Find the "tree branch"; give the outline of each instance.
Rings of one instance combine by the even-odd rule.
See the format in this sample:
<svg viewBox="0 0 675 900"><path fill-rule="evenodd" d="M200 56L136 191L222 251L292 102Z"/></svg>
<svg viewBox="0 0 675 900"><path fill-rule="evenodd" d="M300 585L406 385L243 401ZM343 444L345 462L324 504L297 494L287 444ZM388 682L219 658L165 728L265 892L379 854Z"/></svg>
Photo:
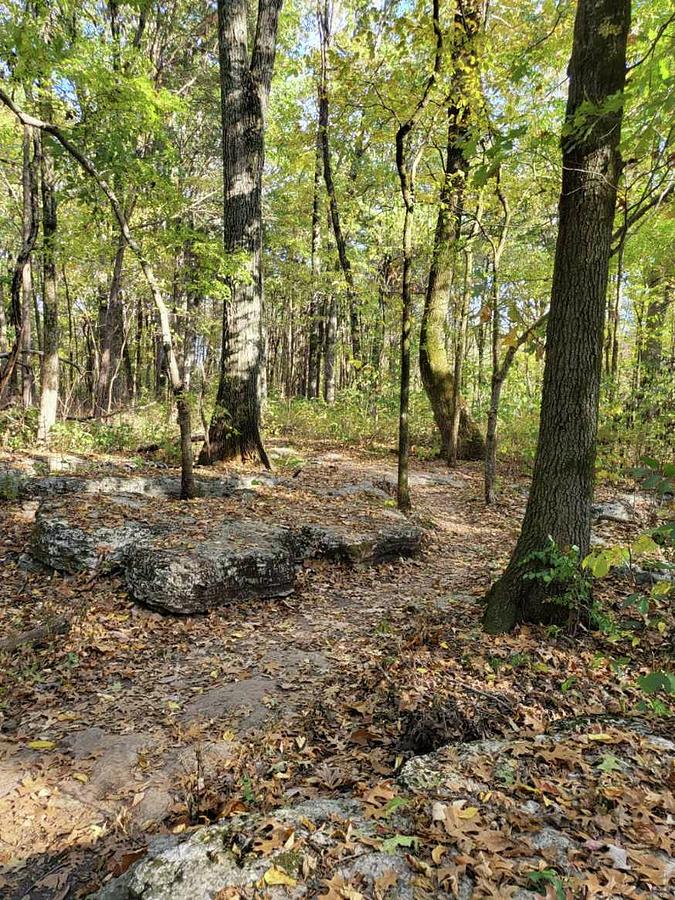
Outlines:
<svg viewBox="0 0 675 900"><path fill-rule="evenodd" d="M168 310L158 281L140 246L130 230L123 208L114 191L96 168L93 162L73 144L57 126L32 116L19 108L4 90L0 87L0 100L16 117L23 125L39 129L55 138L61 145L79 164L82 168L97 184L109 201L123 236L138 260L158 311L163 341L167 354L172 387L175 393L182 392L182 383L174 351Z"/></svg>

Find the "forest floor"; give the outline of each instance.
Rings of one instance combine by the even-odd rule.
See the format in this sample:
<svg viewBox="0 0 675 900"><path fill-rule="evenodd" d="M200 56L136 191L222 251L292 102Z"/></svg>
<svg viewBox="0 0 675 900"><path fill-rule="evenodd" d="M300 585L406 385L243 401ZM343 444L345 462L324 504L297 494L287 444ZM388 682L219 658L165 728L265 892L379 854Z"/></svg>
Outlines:
<svg viewBox="0 0 675 900"><path fill-rule="evenodd" d="M403 846L423 885L420 896L453 896L459 871L471 873L479 896L508 896L522 885L558 896L671 896L675 880L673 783L654 760L664 756L653 736L673 737L673 716L644 715L642 731L624 727L644 699L635 679L649 670L672 667L673 614L664 609L655 628L620 605L634 589L627 580L606 578L597 590L616 618L603 632L578 629L575 635L527 626L508 636L489 637L480 631L481 598L508 558L521 521L528 482L513 472L506 479L498 505L484 508L480 465L463 464L451 473L437 461L412 465L413 520L426 529L420 556L357 571L323 562L306 562L293 594L283 599L247 601L199 617L167 617L132 603L119 580L101 575L57 575L27 570L20 560L33 526L21 502L0 506L0 636L25 631L64 614L71 619L69 633L0 653L0 894L6 898L83 897L140 857L155 834L189 832L195 825L251 810L266 811L316 797L354 796L366 800L382 835ZM453 807L463 828L461 839L440 820L432 796L407 791L397 779L402 763L414 754L485 737L507 740L519 772L500 776L476 808L457 800ZM393 456L305 445L275 452L277 464L295 473L298 491L305 485L359 483L393 474ZM533 850L528 873L507 840L522 815L511 800L537 800L547 819L576 842L573 874L556 867L555 851ZM603 524L599 530L610 543L634 539L651 515L647 506L632 524ZM329 859L318 877L327 897L360 898L359 886L339 885ZM567 723L569 734L550 755L524 739L551 730L557 721ZM406 834L388 812L405 808ZM91 457L88 469L96 473L102 460ZM128 474L128 459L112 463ZM375 896L388 895L384 882Z"/></svg>

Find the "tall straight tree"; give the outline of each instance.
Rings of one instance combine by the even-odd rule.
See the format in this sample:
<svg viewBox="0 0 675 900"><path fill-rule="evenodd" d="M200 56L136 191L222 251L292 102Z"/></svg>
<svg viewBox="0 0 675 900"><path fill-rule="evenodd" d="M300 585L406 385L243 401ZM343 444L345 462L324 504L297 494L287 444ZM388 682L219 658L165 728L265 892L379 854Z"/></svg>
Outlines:
<svg viewBox="0 0 675 900"><path fill-rule="evenodd" d="M329 93L330 89L328 57L331 44L334 7L332 0L319 0L317 7L317 20L320 42L320 54L321 62L319 84L318 115L319 139L321 143L323 175L329 202L329 214L336 245L340 267L346 284L349 313L349 324L352 352L354 360L361 361L361 336L357 294L349 255L341 221L334 180L329 128Z"/></svg>
<svg viewBox="0 0 675 900"><path fill-rule="evenodd" d="M433 0L432 22L435 39L434 63L432 71L425 83L423 92L409 118L401 122L396 134L396 163L404 209L402 244L403 258L401 296L402 302L400 349L401 368L400 383L397 491L397 502L399 510L406 511L411 507L408 472L409 444L410 353L412 322L412 309L413 217L415 209L415 188L416 172L424 147L424 140L418 139L415 147L415 131L429 103L441 69L443 57L443 34L440 24L440 0Z"/></svg>
<svg viewBox="0 0 675 900"><path fill-rule="evenodd" d="M455 268L466 182L469 170L469 161L466 150L470 138L479 90L476 41L482 27L484 14L483 5L479 0L468 0L456 7L451 52L452 76L447 109L447 145L435 233L420 334L419 360L421 377L441 436L441 457L454 464L458 458L477 459L484 454L484 444L480 430L469 414L455 381L446 346L446 324Z"/></svg>
<svg viewBox="0 0 675 900"><path fill-rule="evenodd" d="M201 453L200 462L205 463L259 454L265 466L269 464L260 433L262 388L264 369L262 249L262 185L265 119L274 65L278 19L282 0L259 0L252 54L248 49L248 0L218 0L218 23L224 187L224 240L226 252L241 258L241 271L229 279L229 298L224 302L222 354L217 399L209 430L209 439Z"/></svg>
<svg viewBox="0 0 675 900"><path fill-rule="evenodd" d="M43 146L41 162L43 257L43 352L41 366L40 402L37 437L39 441L46 442L56 421L58 402L59 380L59 354L58 300L56 270L57 204L54 165L50 147ZM52 113L51 105L47 100L41 107L49 119Z"/></svg>
<svg viewBox="0 0 675 900"><path fill-rule="evenodd" d="M491 633L507 631L520 621L564 624L570 611L555 598L556 584L546 589L539 580L525 577L531 568L530 553L544 550L551 537L562 551L576 546L583 557L589 548L605 306L612 233L621 163L619 150L626 71L626 49L630 18L630 0L578 0L569 73L569 92L561 142L563 170L558 232L551 295L538 444L531 487L521 533L507 569L489 591L483 625Z"/></svg>

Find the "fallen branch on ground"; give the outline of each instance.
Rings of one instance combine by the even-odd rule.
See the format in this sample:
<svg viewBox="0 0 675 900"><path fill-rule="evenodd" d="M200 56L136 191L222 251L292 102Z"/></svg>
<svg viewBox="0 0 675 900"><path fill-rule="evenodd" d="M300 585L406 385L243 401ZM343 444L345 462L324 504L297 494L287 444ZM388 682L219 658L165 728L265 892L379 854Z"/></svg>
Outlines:
<svg viewBox="0 0 675 900"><path fill-rule="evenodd" d="M49 624L41 626L22 632L15 633L0 641L0 651L5 651L12 652L22 645L38 646L54 636L67 634L70 630L71 626L70 620L63 617L58 617Z"/></svg>

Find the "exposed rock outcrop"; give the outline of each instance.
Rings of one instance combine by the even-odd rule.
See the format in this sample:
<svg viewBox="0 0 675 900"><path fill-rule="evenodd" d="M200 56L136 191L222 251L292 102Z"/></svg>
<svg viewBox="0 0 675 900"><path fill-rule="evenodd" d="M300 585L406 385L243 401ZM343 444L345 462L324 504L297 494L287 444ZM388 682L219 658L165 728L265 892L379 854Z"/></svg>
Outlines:
<svg viewBox="0 0 675 900"><path fill-rule="evenodd" d="M376 881L385 877L395 888L389 895L404 900L412 900L414 874L401 855L373 850L374 825L366 818L359 801L318 799L277 811L268 820L257 814L240 816L223 823L199 829L183 841L174 837L162 837L153 842L146 856L121 876L102 888L95 896L99 900L208 900L218 896L227 896L228 889L259 889L264 897L291 898L315 897L324 892L319 864L328 851L344 844L344 834L350 826L354 836L343 861L338 857L330 876L347 885L355 879L372 896ZM271 852L262 853L264 843L279 846ZM359 835L367 838L370 845L359 843Z"/></svg>
<svg viewBox="0 0 675 900"><path fill-rule="evenodd" d="M246 502L231 503L228 507L174 504L166 505L154 498L133 493L113 495L81 495L77 498L52 497L42 500L37 510L31 544L32 557L45 566L70 573L92 570L103 572L123 571L130 596L151 608L175 614L196 614L249 597L270 598L292 593L298 568L305 559L326 559L362 567L416 554L421 545L422 530L391 509L376 510L371 517L355 514L347 524L329 519L321 524L299 520L291 525L254 517Z"/></svg>

